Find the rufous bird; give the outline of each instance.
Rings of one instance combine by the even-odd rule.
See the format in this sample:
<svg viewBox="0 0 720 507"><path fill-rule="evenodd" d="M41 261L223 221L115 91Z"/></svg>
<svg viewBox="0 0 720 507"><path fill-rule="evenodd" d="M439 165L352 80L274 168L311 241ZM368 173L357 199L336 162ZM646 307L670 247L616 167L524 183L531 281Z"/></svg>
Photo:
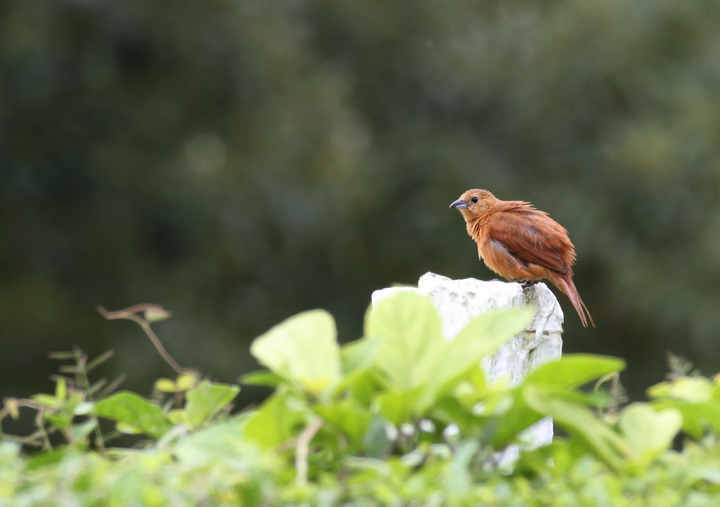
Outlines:
<svg viewBox="0 0 720 507"><path fill-rule="evenodd" d="M479 256L491 270L509 281L524 281L524 287L532 285L541 279L547 279L567 295L586 328L588 319L595 328L594 321L574 285L572 266L577 258L574 247L568 236L568 231L546 213L537 209L528 202L499 200L487 190L472 189L463 193L459 199L450 204L450 208L459 209L466 223L467 232L477 244Z"/></svg>

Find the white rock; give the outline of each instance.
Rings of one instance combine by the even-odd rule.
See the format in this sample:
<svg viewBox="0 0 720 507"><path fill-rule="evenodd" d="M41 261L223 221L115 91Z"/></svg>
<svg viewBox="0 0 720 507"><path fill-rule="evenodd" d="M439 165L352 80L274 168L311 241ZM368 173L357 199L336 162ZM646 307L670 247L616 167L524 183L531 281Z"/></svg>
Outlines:
<svg viewBox="0 0 720 507"><path fill-rule="evenodd" d="M372 295L373 305L384 298L402 291L413 291L429 297L438 309L443 323L443 333L447 339L453 339L470 320L483 313L492 310L530 305L536 308L534 319L525 329L509 341L492 356L483 359L482 365L489 382L506 381L510 386L519 383L529 371L546 362L561 357L563 312L554 295L543 282L526 289L519 284L500 281L482 281L474 279L453 280L430 272L421 277L417 288L407 287L388 288L375 291ZM521 439L531 448L552 442L553 435L552 418L546 418L526 430ZM500 465L511 463L518 455L519 449L515 447L508 449L497 457Z"/></svg>

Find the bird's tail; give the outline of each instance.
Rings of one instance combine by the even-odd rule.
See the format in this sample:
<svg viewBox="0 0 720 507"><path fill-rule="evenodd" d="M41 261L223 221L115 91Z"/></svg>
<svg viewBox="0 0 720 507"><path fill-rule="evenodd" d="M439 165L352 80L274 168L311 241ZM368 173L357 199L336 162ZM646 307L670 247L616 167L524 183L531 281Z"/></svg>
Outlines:
<svg viewBox="0 0 720 507"><path fill-rule="evenodd" d="M588 327L588 318L593 327L596 327L590 313L579 294L571 277L567 275L558 274L557 276L550 278L550 281L564 293L567 295L574 308L578 314L584 327Z"/></svg>

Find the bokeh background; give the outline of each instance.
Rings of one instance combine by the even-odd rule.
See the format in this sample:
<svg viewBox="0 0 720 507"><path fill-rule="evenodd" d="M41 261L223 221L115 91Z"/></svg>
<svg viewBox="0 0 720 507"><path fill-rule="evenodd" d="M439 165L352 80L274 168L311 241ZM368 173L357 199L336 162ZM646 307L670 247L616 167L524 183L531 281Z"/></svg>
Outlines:
<svg viewBox="0 0 720 507"><path fill-rule="evenodd" d="M720 3L713 0L469 1L403 0L380 2L349 0L175 0L171 3L145 0L13 0L0 2L0 396L23 396L52 389L50 351L79 346L93 355L112 347L117 354L100 375L129 374L124 387L148 394L155 378L173 374L134 323L105 321L94 309L99 303L112 311L143 302L162 304L175 315L154 327L177 361L228 383L256 367L247 350L251 339L300 310L322 307L336 315L342 341L357 339L372 290L398 283L413 284L427 270L455 278L495 278L479 260L458 213L447 206L467 188L484 187L503 199L529 200L568 228L578 251L575 281L599 328L584 330L564 295L559 297L566 316L565 351L617 355L630 363L623 381L633 398L664 377L668 349L685 356L708 375L720 369ZM240 403L250 403L264 392L245 388Z"/></svg>

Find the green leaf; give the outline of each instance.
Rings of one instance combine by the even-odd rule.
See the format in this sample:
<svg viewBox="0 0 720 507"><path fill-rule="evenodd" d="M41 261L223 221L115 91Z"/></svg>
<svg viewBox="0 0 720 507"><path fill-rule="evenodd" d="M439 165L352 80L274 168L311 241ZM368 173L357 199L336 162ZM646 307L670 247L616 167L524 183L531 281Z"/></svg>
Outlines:
<svg viewBox="0 0 720 507"><path fill-rule="evenodd" d="M339 402L332 405L321 405L314 408L314 411L329 423L334 425L353 440L359 441L368 428L372 415L361 406L352 400L348 399Z"/></svg>
<svg viewBox="0 0 720 507"><path fill-rule="evenodd" d="M446 426L452 424L456 424L459 428L462 434L466 436L474 435L478 435L485 425L486 420L473 414L472 410L467 408L456 397L444 397L434 405L429 415L436 423L439 422Z"/></svg>
<svg viewBox="0 0 720 507"><path fill-rule="evenodd" d="M274 327L254 341L251 346L251 352L261 363L277 374L295 382L307 391L316 395L330 390L341 380L340 348L336 340L337 333L334 320L330 314L323 310L313 310L295 316Z"/></svg>
<svg viewBox="0 0 720 507"><path fill-rule="evenodd" d="M113 420L130 426L150 436L159 437L171 427L160 408L139 395L126 391L115 394L96 403L93 412L98 416Z"/></svg>
<svg viewBox="0 0 720 507"><path fill-rule="evenodd" d="M64 449L54 449L54 450L37 454L30 459L28 461L26 466L28 470L41 470L46 467L52 466L58 464L65 457L66 453Z"/></svg>
<svg viewBox="0 0 720 507"><path fill-rule="evenodd" d="M56 390L55 397L59 400L65 401L67 397L67 389L66 382L64 377L61 376L56 379Z"/></svg>
<svg viewBox="0 0 720 507"><path fill-rule="evenodd" d="M66 410L61 410L55 413L45 412L45 418L49 421L56 427L62 430L66 430L71 426L73 415L70 411Z"/></svg>
<svg viewBox="0 0 720 507"><path fill-rule="evenodd" d="M368 457L375 458L383 458L387 456L392 449L393 442L388 437L387 423L381 415L375 414L371 420L367 430L363 436L363 448L364 452Z"/></svg>
<svg viewBox="0 0 720 507"><path fill-rule="evenodd" d="M156 380L154 385L154 389L160 392L169 393L176 393L176 385L174 381L170 379L166 378L161 378Z"/></svg>
<svg viewBox="0 0 720 507"><path fill-rule="evenodd" d="M60 400L54 396L46 394L37 394L30 397L37 402L44 406L53 408L58 407L63 405L63 400Z"/></svg>
<svg viewBox="0 0 720 507"><path fill-rule="evenodd" d="M83 422L78 424L73 425L70 430L73 438L76 441L85 440L92 432L96 428L98 421L96 418L90 418Z"/></svg>
<svg viewBox="0 0 720 507"><path fill-rule="evenodd" d="M524 328L532 318L534 311L530 308L508 310L485 313L471 320L452 341L445 341L434 351L430 351L422 357L418 365L419 374L416 381L427 386L420 397L416 408L418 413L423 413L435 402L437 398L448 391L464 378L469 376L483 357L494 352L502 345Z"/></svg>
<svg viewBox="0 0 720 507"><path fill-rule="evenodd" d="M209 420L233 400L237 395L241 388L235 385L217 384L204 380L196 387L187 392L187 404L185 408L185 422L191 428L197 428Z"/></svg>
<svg viewBox="0 0 720 507"><path fill-rule="evenodd" d="M543 364L528 374L524 381L525 385L535 385L547 387L556 387L573 388L581 386L592 380L596 379L613 372L622 371L625 367L625 362L621 359L595 355L583 354L573 354L564 356L560 359Z"/></svg>
<svg viewBox="0 0 720 507"><path fill-rule="evenodd" d="M309 412L301 402L284 390L279 390L264 402L262 406L249 416L244 431L246 438L255 442L263 448L271 448L290 440L298 435Z"/></svg>
<svg viewBox="0 0 720 507"><path fill-rule="evenodd" d="M375 383L370 373L377 357L381 340L376 337L370 339L366 338L344 345L341 349L341 358L343 373L343 378L336 387L334 395L339 395L347 391L361 403L368 403Z"/></svg>
<svg viewBox="0 0 720 507"><path fill-rule="evenodd" d="M403 292L384 299L367 311L365 323L365 337L370 338L380 337L381 341L379 347L376 364L390 385L400 389L409 389L418 385L418 377L424 374L419 366L424 356L433 354L444 344L440 318L432 302L427 298L413 292Z"/></svg>
<svg viewBox="0 0 720 507"><path fill-rule="evenodd" d="M650 405L641 403L633 403L623 409L618 426L626 439L635 461L646 461L655 458L670 447L674 438L682 427L683 418L679 410L672 408L667 408L656 412Z"/></svg>
<svg viewBox="0 0 720 507"><path fill-rule="evenodd" d="M469 497L473 483L473 478L470 472L470 465L479 448L479 443L476 441L465 441L459 445L454 455L450 467L445 470L445 483L449 500L451 505L463 504L462 500L467 499Z"/></svg>
<svg viewBox="0 0 720 507"><path fill-rule="evenodd" d="M126 434L132 435L139 434L143 434L143 431L139 428L130 424L125 423L119 420L116 424L116 430L121 433Z"/></svg>
<svg viewBox="0 0 720 507"><path fill-rule="evenodd" d="M381 341L379 337L373 338L366 338L349 343L345 345L341 348L341 360L342 364L343 378L336 388L336 394L355 386L356 382L363 382L366 372L370 371L376 360L380 346Z"/></svg>
<svg viewBox="0 0 720 507"><path fill-rule="evenodd" d="M708 378L700 377L681 377L671 382L664 382L656 385L647 390L650 397L657 398L669 397L673 399L690 403L696 403L707 402L712 399L714 387Z"/></svg>
<svg viewBox="0 0 720 507"><path fill-rule="evenodd" d="M76 416L86 415L91 412L94 406L94 402L83 402L76 405L73 409L73 414Z"/></svg>
<svg viewBox="0 0 720 507"><path fill-rule="evenodd" d="M595 417L591 411L584 406L568 402L557 396L538 387L528 386L523 389L523 399L531 409L542 415L553 417L554 423L583 440L590 449L612 466L617 468L621 466L623 457L628 457L632 454L626 441L612 429Z"/></svg>
<svg viewBox="0 0 720 507"><path fill-rule="evenodd" d="M709 403L687 403L672 399L662 399L652 403L652 406L657 410L669 408L674 408L680 411L682 415L682 427L683 431L698 440L704 435L708 426L718 435L720 435L720 404L714 401Z"/></svg>
<svg viewBox="0 0 720 507"><path fill-rule="evenodd" d="M398 426L403 423L410 422L412 417L416 412L414 408L421 393L420 389L417 388L412 390L387 392L379 395L374 398L373 403L384 417Z"/></svg>
<svg viewBox="0 0 720 507"><path fill-rule="evenodd" d="M365 371L373 365L377 357L381 340L378 337L374 338L366 338L345 344L341 349L342 372L346 376L355 372L360 372Z"/></svg>
<svg viewBox="0 0 720 507"><path fill-rule="evenodd" d="M283 378L272 372L265 370L261 370L242 375L240 378L241 383L249 385L258 385L272 387L277 387L283 380Z"/></svg>
<svg viewBox="0 0 720 507"><path fill-rule="evenodd" d="M174 448L174 453L178 460L193 466L207 462L211 463L220 460L236 459L245 456L251 456L260 454L254 444L248 442L242 438L242 425L236 420L232 420L209 426L181 440Z"/></svg>
<svg viewBox="0 0 720 507"><path fill-rule="evenodd" d="M372 400L383 388L380 381L372 370L367 370L363 372L354 372L344 379L340 385L348 392L348 396L364 406L370 406Z"/></svg>
<svg viewBox="0 0 720 507"><path fill-rule="evenodd" d="M508 405L508 409L500 412L492 420L492 442L495 448L501 448L517 440L517 438L522 431L542 419L544 415L530 408L523 398L523 386L513 389L509 394L500 394L490 397L485 403L489 403L497 399L496 403L503 407Z"/></svg>
<svg viewBox="0 0 720 507"><path fill-rule="evenodd" d="M199 378L199 374L192 372L187 372L179 375L175 383L177 391L183 392L193 388L197 385Z"/></svg>

